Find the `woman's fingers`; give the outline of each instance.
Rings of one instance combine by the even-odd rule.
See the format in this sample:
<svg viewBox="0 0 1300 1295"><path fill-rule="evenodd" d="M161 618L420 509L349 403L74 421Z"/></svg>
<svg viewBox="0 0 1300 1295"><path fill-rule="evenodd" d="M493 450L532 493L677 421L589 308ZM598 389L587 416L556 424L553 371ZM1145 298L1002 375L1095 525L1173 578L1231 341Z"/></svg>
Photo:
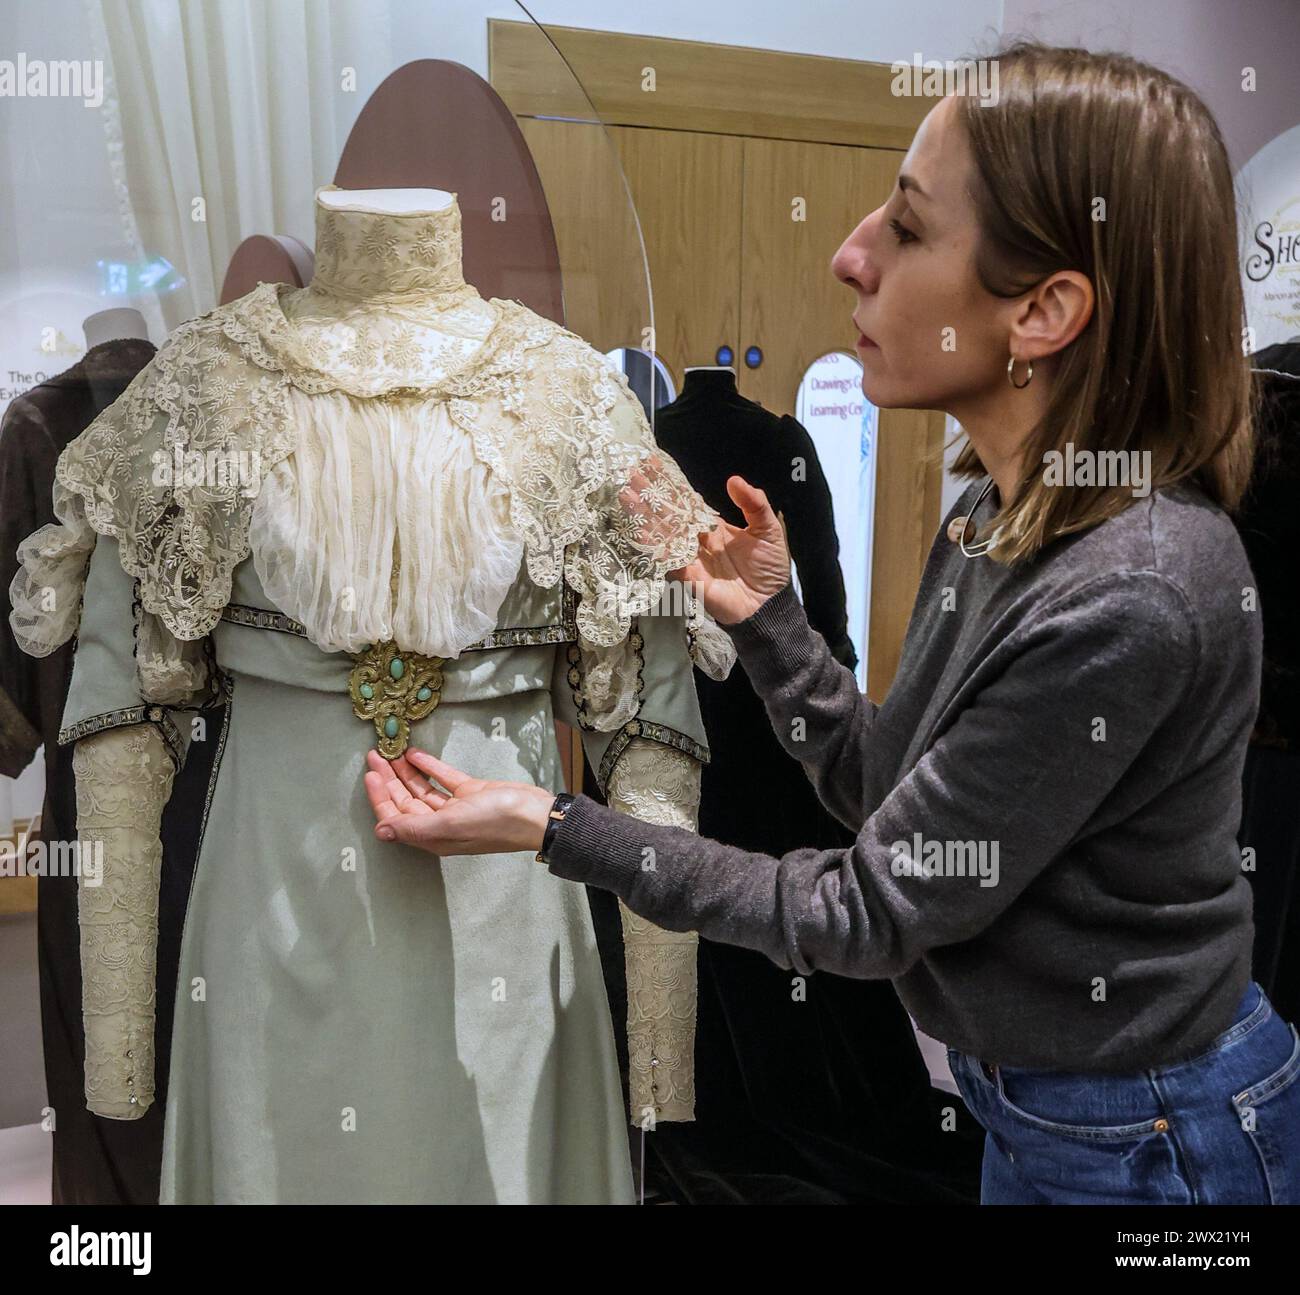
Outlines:
<svg viewBox="0 0 1300 1295"><path fill-rule="evenodd" d="M386 842L397 842L436 852L440 843L437 839L440 827L440 816L426 806L420 806L423 812L402 812L389 797L391 782L375 771L368 771L364 776L365 787L376 816L375 836ZM412 800L410 804L419 806L420 802Z"/></svg>
<svg viewBox="0 0 1300 1295"><path fill-rule="evenodd" d="M765 528L777 520L765 492L749 483L740 475L732 475L726 483L729 496L742 510L748 527L752 530Z"/></svg>
<svg viewBox="0 0 1300 1295"><path fill-rule="evenodd" d="M629 484L621 489L618 497L626 515L637 523L636 541L639 546L657 549L675 537L675 529L671 516L658 514L643 500L641 492L649 485L641 474L633 473Z"/></svg>
<svg viewBox="0 0 1300 1295"><path fill-rule="evenodd" d="M727 477L727 492L745 515L745 533L753 540L774 540L778 536L785 541L785 524L768 499L766 492L750 485L743 476Z"/></svg>
<svg viewBox="0 0 1300 1295"><path fill-rule="evenodd" d="M472 779L470 775L414 746L407 748L403 757L422 772L433 776L455 796L460 786Z"/></svg>
<svg viewBox="0 0 1300 1295"><path fill-rule="evenodd" d="M376 819L380 822L400 816L400 812L388 795L386 782L382 775L372 770L365 774L363 780Z"/></svg>
<svg viewBox="0 0 1300 1295"><path fill-rule="evenodd" d="M636 517L647 523L653 523L655 514L643 500L641 494L641 487L637 486L635 476L633 481L620 489L618 497L621 505L629 516Z"/></svg>
<svg viewBox="0 0 1300 1295"><path fill-rule="evenodd" d="M399 813L434 813L433 807L423 801L419 795L413 795L394 771L391 764L373 750L368 752L367 759L372 771L382 780L384 793Z"/></svg>
<svg viewBox="0 0 1300 1295"><path fill-rule="evenodd" d="M393 770L412 796L436 809L446 803L448 797L430 785L428 778L421 774L410 764L404 754L389 762Z"/></svg>

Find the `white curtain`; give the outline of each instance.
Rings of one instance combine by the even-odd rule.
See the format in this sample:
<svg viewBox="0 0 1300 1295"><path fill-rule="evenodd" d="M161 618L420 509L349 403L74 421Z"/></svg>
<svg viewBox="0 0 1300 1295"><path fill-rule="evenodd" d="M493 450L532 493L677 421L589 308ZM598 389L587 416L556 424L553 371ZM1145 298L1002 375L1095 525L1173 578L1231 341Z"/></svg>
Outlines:
<svg viewBox="0 0 1300 1295"><path fill-rule="evenodd" d="M156 340L215 304L230 256L244 238L253 234L291 233L312 245L314 188L332 178L347 133L370 92L394 68L388 5L316 0L85 0L90 41L105 71L104 120L116 206L126 242L140 262L163 255L185 280L179 290L138 302Z"/></svg>
<svg viewBox="0 0 1300 1295"><path fill-rule="evenodd" d="M27 374L16 390L72 363L83 347L77 321L92 310L130 303L142 312L156 344L185 321L214 307L234 248L249 234L291 233L311 246L314 236L313 194L318 185L331 181L351 124L377 84L401 63L419 55L406 40L394 51L388 0L53 0L6 16L6 37L33 54L53 48L103 62L104 103L92 112L74 100L8 99L0 125L0 164L12 183L0 197L0 370ZM164 257L183 281L175 291L113 298L96 291L94 261L120 258L140 265ZM0 776L0 837L40 810L44 767L40 758L16 782ZM49 357L34 351L30 340L52 318L59 326L60 350ZM0 590L0 614L8 614L6 591ZM12 392L0 388L0 413Z"/></svg>
<svg viewBox="0 0 1300 1295"><path fill-rule="evenodd" d="M310 246L314 239L314 190L332 179L350 128L375 87L398 67L416 58L450 58L487 75L487 17L526 18L511 0L59 0L7 7L4 16L5 58L19 51L102 63L103 104L84 104L76 98L6 98L0 120L0 194L0 374L0 415L11 397L73 363L84 351L84 317L110 306L132 305L143 312L151 339L160 344L179 324L215 307L229 259L241 241L252 234L292 234ZM42 764L38 758L17 783L0 777L0 835L40 809ZM122 293L107 281L105 264L139 267L161 259L171 263L181 284L174 291ZM39 340L53 330L57 344L47 352ZM0 614L8 615L6 592L0 589Z"/></svg>

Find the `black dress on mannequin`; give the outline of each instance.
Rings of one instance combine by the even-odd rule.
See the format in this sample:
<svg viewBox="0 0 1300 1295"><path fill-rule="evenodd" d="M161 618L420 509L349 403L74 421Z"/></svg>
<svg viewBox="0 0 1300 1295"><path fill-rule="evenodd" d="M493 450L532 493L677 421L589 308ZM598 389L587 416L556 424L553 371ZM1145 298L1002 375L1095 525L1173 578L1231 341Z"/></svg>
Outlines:
<svg viewBox="0 0 1300 1295"><path fill-rule="evenodd" d="M983 1135L957 1098L933 1090L907 1015L888 982L854 981L819 972L804 983L757 952L700 939L696 1055L696 1122L662 1124L646 1138L647 1181L682 1203L976 1202ZM743 516L726 493L725 480L736 473L765 491L783 517L809 620L850 669L858 659L847 634L845 599L831 499L812 441L802 426L740 396L730 370L692 370L678 399L656 412L655 437L710 505L729 521L743 526ZM799 765L781 747L742 667L721 683L694 672L712 759L702 770L701 835L778 857L799 846L826 848L851 844L853 836L824 809ZM942 1109L955 1111L956 1130L941 1132ZM597 922L608 931L617 927L617 913ZM595 911L608 898L589 891Z"/></svg>
<svg viewBox="0 0 1300 1295"><path fill-rule="evenodd" d="M1264 637L1260 709L1243 770L1243 813L1239 843L1254 850L1254 868L1246 872L1254 894L1253 973L1284 1020L1300 1021L1300 607L1296 604L1300 583L1300 453L1300 340L1270 346L1250 357L1261 393L1256 454L1250 487L1235 519L1257 581Z"/></svg>
<svg viewBox="0 0 1300 1295"><path fill-rule="evenodd" d="M216 710L208 718L206 741L191 744L185 767L178 773L162 827L164 854L160 891L156 1055L158 1079L155 1103L138 1121L116 1121L95 1116L86 1109L84 1094L84 1041L76 877L41 876L38 881L38 954L43 1050L48 1105L54 1110L52 1200L54 1204L157 1204L159 1190L163 1111L180 935L197 843L198 823L224 710ZM17 568L16 547L30 533L53 521L52 492L56 460L66 445L119 396L156 351L147 339L121 338L100 343L70 368L11 401L0 427L0 588L6 593L0 624L0 774L15 778L44 746L45 786L40 838L47 843L76 840L76 804L71 745L59 746L57 738L71 673L75 640L38 660L20 650L8 622L8 589Z"/></svg>

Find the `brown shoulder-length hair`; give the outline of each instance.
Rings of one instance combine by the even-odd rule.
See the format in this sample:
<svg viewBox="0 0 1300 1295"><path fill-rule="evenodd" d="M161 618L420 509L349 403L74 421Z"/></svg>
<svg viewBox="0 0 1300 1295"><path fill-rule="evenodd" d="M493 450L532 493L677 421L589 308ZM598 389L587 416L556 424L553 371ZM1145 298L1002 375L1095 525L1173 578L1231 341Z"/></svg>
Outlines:
<svg viewBox="0 0 1300 1295"><path fill-rule="evenodd" d="M958 96L958 111L974 158L973 194L981 232L975 271L986 290L1001 297L1017 297L1052 272L1069 268L1085 274L1094 286L1095 308L1087 327L1058 356L1057 378L1044 416L1027 441L1020 482L992 524L1001 531L989 555L1010 564L1033 554L1055 537L1091 527L1134 503L1129 485L1077 485L1067 488L1045 479L1046 453L1091 450L1094 463L1115 463L1114 452L1150 451L1150 490L1188 478L1227 511L1235 509L1247 485L1252 460L1254 401L1245 338L1233 182L1220 130L1202 100L1187 86L1156 68L1126 56L1017 41L995 53L999 81L997 103L983 107L975 95ZM985 472L969 441L952 464L954 474L971 478Z"/></svg>

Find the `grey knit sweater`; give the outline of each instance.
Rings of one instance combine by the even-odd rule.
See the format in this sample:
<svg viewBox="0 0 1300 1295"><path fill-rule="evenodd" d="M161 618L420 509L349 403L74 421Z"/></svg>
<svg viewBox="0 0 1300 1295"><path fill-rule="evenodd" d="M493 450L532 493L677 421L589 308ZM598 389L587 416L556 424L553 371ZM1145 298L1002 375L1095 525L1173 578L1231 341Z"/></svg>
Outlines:
<svg viewBox="0 0 1300 1295"><path fill-rule="evenodd" d="M1059 540L1017 568L963 555L941 527L928 557L894 685L880 707L867 700L808 623L790 584L728 633L784 747L799 760L825 805L858 836L853 847L764 856L631 818L580 795L556 833L548 858L553 874L613 891L659 926L761 951L783 968L892 980L904 1005L927 1034L983 1060L1011 1066L1117 1072L1168 1064L1195 1055L1228 1026L1251 977L1251 894L1237 846L1242 765L1258 702L1262 635L1249 566L1230 519L1189 486L1154 492L1093 529ZM950 516L970 509L978 487L970 488ZM987 524L991 500L975 516Z"/></svg>

